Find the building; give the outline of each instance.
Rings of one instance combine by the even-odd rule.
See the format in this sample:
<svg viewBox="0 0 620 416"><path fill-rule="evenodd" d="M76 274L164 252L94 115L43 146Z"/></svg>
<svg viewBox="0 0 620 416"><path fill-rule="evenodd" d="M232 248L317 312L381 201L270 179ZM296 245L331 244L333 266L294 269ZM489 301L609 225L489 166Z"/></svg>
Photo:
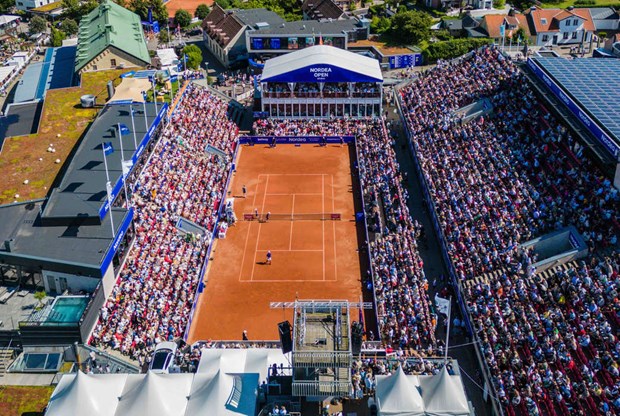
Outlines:
<svg viewBox="0 0 620 416"><path fill-rule="evenodd" d="M526 15L533 43L538 46L570 45L590 43L592 41L595 28L589 9L574 9L570 7L566 10L560 9L545 9L535 6L524 13Z"/></svg>
<svg viewBox="0 0 620 416"><path fill-rule="evenodd" d="M251 57L264 59L297 50L313 46L321 42L325 45L332 46L342 49L348 49L349 43L367 39L369 34L369 28L364 26L357 19L347 19L343 20L323 21L310 20L306 21L287 22L271 27L246 31L246 47Z"/></svg>
<svg viewBox="0 0 620 416"><path fill-rule="evenodd" d="M598 8L578 9L574 9L579 11L584 10L588 10L593 20L594 26L596 31L616 31L620 30L620 14L612 7L605 8Z"/></svg>
<svg viewBox="0 0 620 416"><path fill-rule="evenodd" d="M620 58L620 33L618 33L606 39L602 47L594 50L594 57L616 58Z"/></svg>
<svg viewBox="0 0 620 416"><path fill-rule="evenodd" d="M56 0L16 0L15 3L17 9L23 11L27 11L31 9L41 7L54 2Z"/></svg>
<svg viewBox="0 0 620 416"><path fill-rule="evenodd" d="M529 27L526 16L520 13L514 13L507 15L499 15L495 14L491 15L484 15L480 20L479 30L480 28L486 33L487 37L492 38L497 44L501 43L503 38L505 38L505 43L512 39L513 43L517 41L517 39L513 37L520 28L522 28L527 38L531 38ZM501 29L504 25L504 36L502 36Z"/></svg>
<svg viewBox="0 0 620 416"><path fill-rule="evenodd" d="M330 46L318 45L273 58L266 61L261 80L261 111L273 117L284 118L299 118L356 117L380 116L382 111L382 87L383 79L378 60Z"/></svg>
<svg viewBox="0 0 620 416"><path fill-rule="evenodd" d="M325 19L330 20L335 20L345 18L346 15L341 7L332 0L305 0L302 5L301 9L303 13L304 20L321 20Z"/></svg>
<svg viewBox="0 0 620 416"><path fill-rule="evenodd" d="M80 74L84 72L119 68L140 67L145 67L151 63L140 21L140 17L134 13L109 0L103 0L100 5L80 20L78 39L78 47L75 65L75 72Z"/></svg>
<svg viewBox="0 0 620 416"><path fill-rule="evenodd" d="M202 24L204 41L207 47L224 66L229 67L247 60L248 54L246 43L245 32L251 30L272 28L284 23L284 19L275 13L262 8L242 10L238 9L230 10L225 10L215 3L213 8Z"/></svg>
<svg viewBox="0 0 620 416"><path fill-rule="evenodd" d="M493 8L493 1L491 0L473 0L472 4L475 9L484 9L489 10Z"/></svg>

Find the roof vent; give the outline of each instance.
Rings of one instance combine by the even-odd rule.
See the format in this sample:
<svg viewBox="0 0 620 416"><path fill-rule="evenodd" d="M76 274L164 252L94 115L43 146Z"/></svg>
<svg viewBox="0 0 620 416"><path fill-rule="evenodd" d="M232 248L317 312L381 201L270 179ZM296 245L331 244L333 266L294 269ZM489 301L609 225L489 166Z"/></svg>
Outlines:
<svg viewBox="0 0 620 416"><path fill-rule="evenodd" d="M536 9L536 6L533 6L529 9L532 11L536 11L537 7Z"/></svg>
<svg viewBox="0 0 620 416"><path fill-rule="evenodd" d="M570 6L566 9L569 11L570 11L574 10L574 6Z"/></svg>

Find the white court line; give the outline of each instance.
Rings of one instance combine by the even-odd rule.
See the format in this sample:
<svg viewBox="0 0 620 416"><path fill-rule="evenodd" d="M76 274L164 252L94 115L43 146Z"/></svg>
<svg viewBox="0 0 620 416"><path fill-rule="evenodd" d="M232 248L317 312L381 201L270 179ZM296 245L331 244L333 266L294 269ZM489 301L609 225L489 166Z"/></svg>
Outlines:
<svg viewBox="0 0 620 416"><path fill-rule="evenodd" d="M268 279L264 280L260 279L259 280L249 281L243 281L240 283L255 283L253 284L262 283L285 283L298 282L313 283L332 282L336 282L336 280L331 280L309 279L304 279L306 280L300 279L295 280L283 279L282 280L276 279Z"/></svg>
<svg viewBox="0 0 620 416"><path fill-rule="evenodd" d="M320 193L269 193L268 196L288 196L295 195L310 196L314 196L323 195Z"/></svg>
<svg viewBox="0 0 620 416"><path fill-rule="evenodd" d="M336 244L336 230L335 226L336 222L332 220L334 243L333 241L334 247L334 268L335 273L334 278L336 282L337 280L337 265ZM332 212L335 212L335 207L334 186L334 181L333 174L331 175L332 189Z"/></svg>
<svg viewBox="0 0 620 416"><path fill-rule="evenodd" d="M323 254L322 259L323 257L323 279L321 280L325 281L325 250L325 221L321 221L322 223L322 240ZM324 193L325 193L324 185L325 187L324 175L321 176L322 182L322 193L321 191L322 197L322 211L320 212L325 212L325 206L324 201L325 197Z"/></svg>
<svg viewBox="0 0 620 416"><path fill-rule="evenodd" d="M261 227L262 223L259 223L258 228L258 235L257 233L255 252L254 259L252 265L252 271L250 279L251 282L253 280L253 276L256 263L256 256L258 252L258 248L260 235ZM262 214L263 210L264 212L264 207L266 199L266 192L268 188L269 176L268 174L265 186L265 193L263 197L263 200L260 212Z"/></svg>
<svg viewBox="0 0 620 416"><path fill-rule="evenodd" d="M269 250L261 249L256 251L264 252L268 251L275 252L319 252L324 251L319 249L315 250L308 249L296 250L283 250L285 249L279 250Z"/></svg>
<svg viewBox="0 0 620 416"><path fill-rule="evenodd" d="M257 176L320 176L325 174L301 174L293 173L295 174L287 173L268 173L264 174L260 174Z"/></svg>
<svg viewBox="0 0 620 416"><path fill-rule="evenodd" d="M238 281L242 281L243 268L246 255L247 247L249 239L250 229L251 231L252 222L250 222L246 236L245 244L244 245L244 249L242 257L240 270L239 277ZM258 180L256 186L254 194L252 206L254 207L256 202L256 197L258 192L258 188L260 184L260 180Z"/></svg>
<svg viewBox="0 0 620 416"><path fill-rule="evenodd" d="M293 227L294 221L291 221L290 231L289 250L290 252L292 249L292 245ZM293 217L294 213L295 195L296 194L292 194L292 201L291 214Z"/></svg>

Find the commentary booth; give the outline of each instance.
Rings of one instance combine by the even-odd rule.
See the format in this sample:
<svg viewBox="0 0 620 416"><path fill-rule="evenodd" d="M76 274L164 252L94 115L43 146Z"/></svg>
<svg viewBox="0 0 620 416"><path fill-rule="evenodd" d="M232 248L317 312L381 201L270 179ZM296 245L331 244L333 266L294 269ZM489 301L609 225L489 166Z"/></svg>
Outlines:
<svg viewBox="0 0 620 416"><path fill-rule="evenodd" d="M383 77L377 60L331 46L317 45L268 60L265 64L260 83L261 91L261 111L272 117L285 118L300 118L357 117L379 116L382 111L382 87Z"/></svg>

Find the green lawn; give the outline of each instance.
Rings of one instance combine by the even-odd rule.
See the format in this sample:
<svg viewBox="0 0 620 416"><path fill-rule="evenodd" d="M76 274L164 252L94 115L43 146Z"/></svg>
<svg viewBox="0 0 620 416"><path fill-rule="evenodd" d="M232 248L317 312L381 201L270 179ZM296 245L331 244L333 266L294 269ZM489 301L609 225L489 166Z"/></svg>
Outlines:
<svg viewBox="0 0 620 416"><path fill-rule="evenodd" d="M43 415L42 411L47 404L55 387L53 386L2 386L0 389L0 416L28 416Z"/></svg>
<svg viewBox="0 0 620 416"><path fill-rule="evenodd" d="M575 5L575 0L568 0L560 3L543 3L542 6L544 8L558 8L565 9L570 6L574 6L578 8L587 8L599 6L611 6L620 7L620 2L617 0L595 0L595 5Z"/></svg>
<svg viewBox="0 0 620 416"><path fill-rule="evenodd" d="M179 81L174 81L176 82L172 82L172 96L174 97L179 88ZM163 97L165 102L169 104L171 103L171 97L169 92L168 92L163 96L159 97ZM151 88L147 93L147 101L153 101L153 91ZM162 91L163 87L159 85L156 88L157 92Z"/></svg>

